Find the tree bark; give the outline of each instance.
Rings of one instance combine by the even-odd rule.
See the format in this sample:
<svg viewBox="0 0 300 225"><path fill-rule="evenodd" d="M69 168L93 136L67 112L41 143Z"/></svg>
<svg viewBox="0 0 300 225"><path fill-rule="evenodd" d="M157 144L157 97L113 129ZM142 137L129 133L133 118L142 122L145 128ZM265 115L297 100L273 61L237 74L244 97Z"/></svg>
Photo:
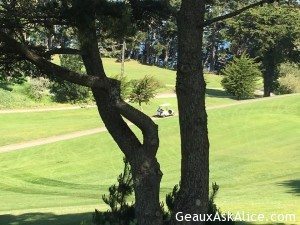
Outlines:
<svg viewBox="0 0 300 225"><path fill-rule="evenodd" d="M264 97L269 97L271 96L271 92L273 92L274 85L274 81L277 76L277 66L275 60L275 55L274 50L269 50L264 57L263 62L264 72L263 70L264 89Z"/></svg>
<svg viewBox="0 0 300 225"><path fill-rule="evenodd" d="M133 174L136 204L135 205L136 217L139 225L162 225L162 214L160 206L159 197L160 183L162 175L159 164L156 158L156 154L159 146L158 129L157 125L146 115L129 105L120 98L120 86L119 82L110 79L109 83L109 87L105 90L97 88L92 88L92 90L98 109L100 115L107 129L122 151L131 165ZM81 47L83 61L88 75L96 75L106 80L106 77L99 52L94 21L93 19L87 24L80 21L78 23L79 40ZM124 117L134 124L142 131L144 139L142 144L124 120Z"/></svg>
<svg viewBox="0 0 300 225"><path fill-rule="evenodd" d="M214 72L215 71L216 55L217 50L216 47L216 38L217 28L217 24L216 22L213 26L212 30L211 39L211 45L209 59L209 70L210 72Z"/></svg>
<svg viewBox="0 0 300 225"><path fill-rule="evenodd" d="M171 224L174 225L179 224L183 225L198 224L205 224L202 222L191 222L187 221L177 222L175 216L177 212L181 212L191 214L206 214L208 209L209 189L209 145L207 125L207 116L205 106L205 92L206 86L203 73L202 54L203 25L205 8L204 1L192 0L183 0L181 8L178 17L178 36L179 40L178 47L178 63L176 89L178 104L180 128L181 140L181 153L182 157L181 166L181 180L179 193L175 203L175 209L173 213Z"/></svg>
<svg viewBox="0 0 300 225"><path fill-rule="evenodd" d="M167 68L168 67L169 55L170 48L171 42L171 40L167 42L169 43L166 44L166 48L164 54L164 65L163 66Z"/></svg>

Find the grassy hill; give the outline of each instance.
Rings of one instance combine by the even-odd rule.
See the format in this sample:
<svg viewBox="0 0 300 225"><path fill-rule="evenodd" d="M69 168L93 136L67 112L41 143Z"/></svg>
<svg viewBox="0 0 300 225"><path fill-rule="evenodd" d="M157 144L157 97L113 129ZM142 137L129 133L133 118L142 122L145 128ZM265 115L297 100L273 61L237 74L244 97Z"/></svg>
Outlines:
<svg viewBox="0 0 300 225"><path fill-rule="evenodd" d="M136 79L140 79L146 75L149 75L154 77L161 82L161 84L170 88L171 87L175 86L176 74L176 70L170 70L162 68L155 66L144 65L135 60L125 61L125 75L128 80ZM105 71L107 75L112 77L121 74L121 63L116 62L116 58L104 58L102 59ZM221 84L220 84L222 77L217 75L211 74L205 74L207 86L211 88L221 88ZM55 55L53 58L53 63L60 64L59 56Z"/></svg>
<svg viewBox="0 0 300 225"><path fill-rule="evenodd" d="M28 108L41 107L45 105L52 105L55 103L45 102L37 102L28 97L27 95L17 89L12 91L8 91L0 88L0 110L3 109L22 108Z"/></svg>
<svg viewBox="0 0 300 225"><path fill-rule="evenodd" d="M143 78L144 76L149 75L154 77L162 83L162 87L158 92L173 92L175 87L176 71L152 66L143 65L133 60L125 63L125 74L128 80L137 79ZM0 88L0 109L27 108L33 108L38 107L49 106L62 105L52 101L49 97L40 102L36 101L27 96L22 85L16 85L12 87L14 91L7 91ZM107 74L112 77L120 74L121 64L116 62L116 59L110 58L104 58L103 61L105 69ZM220 82L223 77L211 74L206 74L205 76L207 83L208 88L212 89L215 88L221 88ZM53 63L60 64L59 58L56 54L53 59Z"/></svg>
<svg viewBox="0 0 300 225"><path fill-rule="evenodd" d="M134 79L138 79L146 75L150 75L154 77L159 80L162 84L170 87L175 86L176 75L176 71L172 70L163 69L156 66L152 66L146 65L141 64L136 61L132 60L132 61L125 62L125 74L129 80ZM116 59L110 58L103 58L103 62L106 72L109 76L113 76L119 74L120 74L121 64L116 62ZM213 88L221 88L221 84L220 84L222 77L217 75L211 74L206 74L205 76L208 87Z"/></svg>
<svg viewBox="0 0 300 225"><path fill-rule="evenodd" d="M300 145L300 95L292 95L217 109L208 109L210 139L211 143L210 168L211 182L217 182L220 186L220 191L217 202L223 211L244 211L254 213L299 213L299 204L300 157L299 153ZM95 207L102 208L101 195L107 192L107 187L116 181L116 177L122 169L122 155L107 132L75 139L32 148L21 151L0 154L0 216L0 224L12 225L17 221L21 224L45 225L55 221L55 225L79 225L81 220L90 220L90 213L84 214L93 211ZM180 163L178 118L174 117L158 121L161 142L158 155L164 175L161 186L162 199L179 180Z"/></svg>

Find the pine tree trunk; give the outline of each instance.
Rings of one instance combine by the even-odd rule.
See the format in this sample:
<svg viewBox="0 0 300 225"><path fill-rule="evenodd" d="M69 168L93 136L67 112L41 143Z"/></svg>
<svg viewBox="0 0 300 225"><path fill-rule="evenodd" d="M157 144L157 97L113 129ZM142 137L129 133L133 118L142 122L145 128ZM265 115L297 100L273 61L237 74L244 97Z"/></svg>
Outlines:
<svg viewBox="0 0 300 225"><path fill-rule="evenodd" d="M217 27L216 22L213 26L212 30L211 43L210 53L209 60L209 70L210 72L214 72L215 71L216 55L217 50L216 47L216 31Z"/></svg>
<svg viewBox="0 0 300 225"><path fill-rule="evenodd" d="M204 19L204 1L190 0L183 0L178 19L178 36L179 40L178 47L178 62L176 91L178 99L179 118L180 126L182 159L181 164L181 181L179 194L175 202L175 209L172 218L171 225L205 224L202 222L190 222L186 221L180 222L176 221L175 216L177 212L182 212L185 214L203 214L207 213L208 207L209 185L209 145L207 125L207 116L205 106L205 92L206 86L203 73L202 56L202 49L203 29L200 24Z"/></svg>
<svg viewBox="0 0 300 225"><path fill-rule="evenodd" d="M271 92L275 91L273 89L274 85L274 81L277 77L277 66L275 60L275 55L274 50L270 50L265 56L263 60L263 64L264 70L263 74L264 84L264 97L270 97L271 93Z"/></svg>
<svg viewBox="0 0 300 225"><path fill-rule="evenodd" d="M162 225L162 214L160 206L159 197L160 183L162 175L159 164L156 158L156 154L159 146L158 129L157 125L147 116L120 99L120 84L116 80L108 79L105 73L99 52L94 19L78 22L78 26L79 38L83 61L88 75L98 76L107 81L109 87L105 90L96 88L92 88L93 93L99 113L104 124L122 152L124 153L132 168L134 181L135 197L135 209L137 221L139 225ZM122 117L124 117L136 125L143 132L143 142L142 144Z"/></svg>
<svg viewBox="0 0 300 225"><path fill-rule="evenodd" d="M166 46L164 60L164 67L168 67L169 53L170 45L171 41L169 41Z"/></svg>
<svg viewBox="0 0 300 225"><path fill-rule="evenodd" d="M98 107L99 112L104 123L110 133L120 148L125 154L131 166L134 180L135 202L135 213L138 224L149 225L162 225L162 215L159 198L161 177L162 179L162 173L154 153L156 153L159 145L153 144L155 145L148 144L140 145L132 132L125 123L118 112L111 106L109 95L106 94L98 90L92 90ZM158 134L156 134L157 138Z"/></svg>
<svg viewBox="0 0 300 225"><path fill-rule="evenodd" d="M139 157L142 158L137 160L139 163L133 166L133 174L134 180L135 194L136 206L135 204L136 212L136 216L138 220L138 224L149 225L162 225L162 214L159 202L160 184L162 174L160 170L159 165L156 160L149 158L148 160L147 158L143 159L140 155Z"/></svg>

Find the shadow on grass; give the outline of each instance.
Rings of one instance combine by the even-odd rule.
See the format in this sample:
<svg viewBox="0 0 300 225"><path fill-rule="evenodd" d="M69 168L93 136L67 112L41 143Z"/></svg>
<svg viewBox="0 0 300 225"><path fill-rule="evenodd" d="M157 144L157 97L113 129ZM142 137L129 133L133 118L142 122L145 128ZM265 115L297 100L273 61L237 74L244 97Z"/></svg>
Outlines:
<svg viewBox="0 0 300 225"><path fill-rule="evenodd" d="M219 89L213 89L207 88L206 91L206 95L210 97L225 98L229 98L236 99L233 96L229 95L226 91Z"/></svg>
<svg viewBox="0 0 300 225"><path fill-rule="evenodd" d="M291 223L279 223L273 222L275 223L263 223L263 225L295 225L297 224ZM243 222L237 222L236 225L257 225L257 223ZM261 222L260 224L262 225Z"/></svg>
<svg viewBox="0 0 300 225"><path fill-rule="evenodd" d="M3 225L75 225L88 224L88 225L92 224L92 212L90 213L84 213L72 214L58 215L50 213L30 213L18 215L14 215L8 214L4 215L0 215L0 224ZM295 225L297 224L291 223L279 223L273 222L275 223L265 223L262 225ZM243 222L236 222L236 225L257 225L257 223Z"/></svg>
<svg viewBox="0 0 300 225"><path fill-rule="evenodd" d="M90 213L84 213L72 214L58 215L50 213L29 213L18 215L14 215L8 214L4 215L0 215L0 224L3 225L81 225L82 222L86 222L86 224L91 224L92 220L92 212Z"/></svg>
<svg viewBox="0 0 300 225"><path fill-rule="evenodd" d="M285 181L278 184L280 186L284 186L288 188L290 189L286 192L294 194L297 196L300 196L300 180L287 180L289 181Z"/></svg>

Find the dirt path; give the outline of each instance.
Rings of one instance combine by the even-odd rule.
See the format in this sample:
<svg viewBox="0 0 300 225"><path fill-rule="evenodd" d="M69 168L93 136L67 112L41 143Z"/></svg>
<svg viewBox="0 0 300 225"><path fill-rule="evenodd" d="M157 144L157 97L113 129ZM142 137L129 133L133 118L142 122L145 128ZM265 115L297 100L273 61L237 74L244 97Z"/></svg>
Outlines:
<svg viewBox="0 0 300 225"><path fill-rule="evenodd" d="M158 94L154 97L157 99L170 98L176 98L176 93L172 92L174 93L164 93Z"/></svg>
<svg viewBox="0 0 300 225"><path fill-rule="evenodd" d="M94 134L104 132L108 130L104 127L100 128L98 128L87 130L74 132L67 134L54 136L35 140L25 142L21 143L12 144L0 147L0 153L2 153L14 151L37 146L53 143L66 140L74 139L76 138ZM256 102L267 101L271 100L275 98L283 98L291 95L280 95L282 96L277 96L269 98L265 98L250 100L246 100L234 103L215 106L207 107L207 110L220 109L224 108L228 108L232 106L242 105ZM153 120L167 119L171 117L166 117L168 118L153 118ZM128 123L129 125L133 125L132 123ZM293 94L296 95L300 95L300 94Z"/></svg>
<svg viewBox="0 0 300 225"><path fill-rule="evenodd" d="M0 114L20 113L35 112L40 112L55 111L72 110L86 108L94 108L97 106L89 105L87 106L68 106L64 107L42 108L24 109L18 109L4 110L0 110Z"/></svg>
<svg viewBox="0 0 300 225"><path fill-rule="evenodd" d="M73 110L85 108L96 108L96 106L94 105L89 105L87 106L74 106L56 107L37 108L27 109L16 109L0 110L0 114L5 114L18 113L22 113L39 112L58 111L69 110ZM162 94L158 94L155 98L159 99L166 98L175 98L177 94L173 93L163 93Z"/></svg>
<svg viewBox="0 0 300 225"><path fill-rule="evenodd" d="M103 128L97 128L83 131L79 131L66 134L62 135L60 135L44 138L39 139L25 142L22 143L12 144L0 147L0 153L8 152L26 148L38 146L66 140L68 140L76 138L94 134L106 131L106 128L102 127Z"/></svg>

